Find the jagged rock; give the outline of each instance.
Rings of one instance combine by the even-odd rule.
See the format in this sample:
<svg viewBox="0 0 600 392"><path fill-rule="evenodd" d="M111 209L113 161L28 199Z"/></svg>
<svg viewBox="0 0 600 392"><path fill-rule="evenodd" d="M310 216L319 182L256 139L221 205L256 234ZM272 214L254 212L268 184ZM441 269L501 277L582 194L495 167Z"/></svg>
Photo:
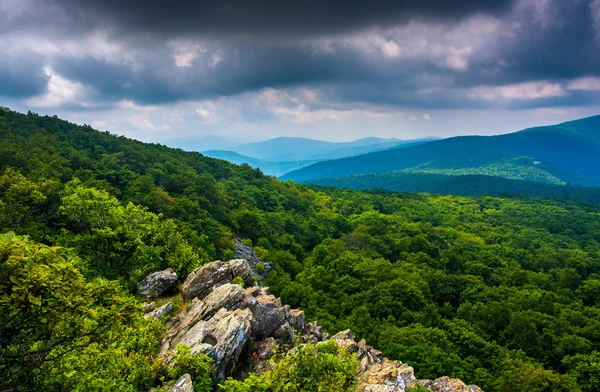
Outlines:
<svg viewBox="0 0 600 392"><path fill-rule="evenodd" d="M178 338L164 343L162 350L172 354L178 343L190 347L192 353L203 353L208 355L214 360L215 372L214 381L216 385L230 375L250 337L250 320L252 316L250 311L237 309L231 312L225 309L220 309L213 317L206 321L202 320L198 322ZM172 359L166 362L172 364Z"/></svg>
<svg viewBox="0 0 600 392"><path fill-rule="evenodd" d="M305 316L303 311L295 309L291 309L289 313L289 323L291 327L300 332L300 331L304 331L306 327Z"/></svg>
<svg viewBox="0 0 600 392"><path fill-rule="evenodd" d="M244 259L248 261L251 267L253 275L254 276L261 280L267 277L272 268L271 264L265 261L257 255L255 249L251 247L246 245L239 239L234 239L235 247L235 257L238 259ZM260 272L258 270L258 264L262 264L264 271Z"/></svg>
<svg viewBox="0 0 600 392"><path fill-rule="evenodd" d="M177 380L172 388L169 389L168 392L194 392L194 390L191 377L189 374L185 374Z"/></svg>
<svg viewBox="0 0 600 392"><path fill-rule="evenodd" d="M166 270L155 272L149 275L143 280L138 283L137 284L138 295L146 299L159 297L166 292L174 288L177 281L177 274L170 268L166 269Z"/></svg>
<svg viewBox="0 0 600 392"><path fill-rule="evenodd" d="M143 313L145 314L150 312L154 310L156 306L155 302L151 302L144 305L143 306Z"/></svg>
<svg viewBox="0 0 600 392"><path fill-rule="evenodd" d="M189 274L182 286L181 290L184 300L189 301L196 297L202 299L211 292L214 288L230 282L237 276L241 277L245 285L249 286L253 284L251 267L246 260L240 259L235 259L228 262L215 261L199 268Z"/></svg>
<svg viewBox="0 0 600 392"><path fill-rule="evenodd" d="M268 293L268 288L256 289L258 288L250 288L245 291L245 297L243 302L240 306L251 310L253 317L251 322L252 328L252 336L259 339L262 339L269 336L284 323L289 319L289 306L282 306L280 299Z"/></svg>
<svg viewBox="0 0 600 392"><path fill-rule="evenodd" d="M185 308L167 323L167 334L161 347L161 353L165 358L167 364L172 364L174 351L178 344L186 345L195 353L205 353L213 358L216 371L215 386L236 369L234 377L244 379L250 372L261 373L273 367L268 361L275 349L293 349L293 344L299 337L301 341L317 343L326 341L330 338L316 322L306 323L304 312L281 305L280 299L270 294L268 288L252 285L251 270L247 260L233 260L226 263L217 261L200 268L193 272L182 286L184 298L190 300ZM404 392L410 387L421 385L438 392L482 392L478 387L465 385L462 381L445 377L432 381L427 380L420 382L415 378L413 368L401 362L382 357L381 352L368 345L365 340L355 342L355 336L349 329L334 335L331 339L357 357L359 364L357 371L358 379L358 391L377 392ZM245 289L239 285L230 283L235 276L240 276L249 287ZM244 352L250 358L239 358Z"/></svg>
<svg viewBox="0 0 600 392"><path fill-rule="evenodd" d="M322 331L322 327L315 322L311 322L306 325L305 332L302 337L305 342L309 342L316 343L320 341L328 340L328 334Z"/></svg>
<svg viewBox="0 0 600 392"><path fill-rule="evenodd" d="M167 325L168 330L168 334L163 343L163 347L161 353L165 355L175 348L188 334L194 334L193 330L199 323L202 327L215 316L220 310L233 310L242 301L244 291L242 287L238 285L227 284L218 287L201 301L196 298L178 315Z"/></svg>
<svg viewBox="0 0 600 392"><path fill-rule="evenodd" d="M168 303L150 312L145 314L144 317L149 318L157 319L161 319L164 317L171 315L173 311L173 306L172 302L168 302Z"/></svg>
<svg viewBox="0 0 600 392"><path fill-rule="evenodd" d="M277 341L281 345L287 345L291 344L296 340L297 336L288 322L286 322L273 331L272 335Z"/></svg>
<svg viewBox="0 0 600 392"><path fill-rule="evenodd" d="M471 385L467 385L463 382L461 380L445 376L437 379L433 381L428 380L424 380L418 384L429 388L435 392L483 392L478 386Z"/></svg>
<svg viewBox="0 0 600 392"><path fill-rule="evenodd" d="M383 391L393 391L404 392L406 388L415 385L417 381L415 377L413 368L398 361L393 361L383 357L381 352L367 345L364 339L357 343L355 340L355 336L350 330L346 330L334 335L331 339L336 341L338 345L345 348L351 353L355 353L359 364L357 371L359 380L358 391L369 391L374 392Z"/></svg>
<svg viewBox="0 0 600 392"><path fill-rule="evenodd" d="M177 345L181 344L189 347L193 353L204 353L212 357L216 368L215 377L215 385L220 382L230 374L251 335L252 311L238 308L244 299L244 290L240 285L226 284L216 288L201 301L195 298L182 313L175 318L167 325L168 334L163 343L160 354L167 356L167 363L172 363L171 356Z"/></svg>
<svg viewBox="0 0 600 392"><path fill-rule="evenodd" d="M416 385L417 381L415 377L413 368L399 361L395 361L379 357L376 361L365 370L359 373L359 391L368 391L370 386L381 385L392 386L394 391L405 391L405 389Z"/></svg>

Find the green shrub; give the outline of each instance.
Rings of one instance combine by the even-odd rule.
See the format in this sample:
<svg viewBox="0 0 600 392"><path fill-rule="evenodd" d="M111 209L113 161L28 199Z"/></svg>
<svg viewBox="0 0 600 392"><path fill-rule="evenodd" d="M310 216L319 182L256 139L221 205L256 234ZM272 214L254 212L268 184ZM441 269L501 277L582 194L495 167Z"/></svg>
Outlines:
<svg viewBox="0 0 600 392"><path fill-rule="evenodd" d="M195 392L211 392L213 389L213 378L214 369L211 363L212 361L206 354L194 354L189 347L182 345L178 345L176 349L175 356L174 366L169 369L169 376L176 380L185 374L190 374Z"/></svg>
<svg viewBox="0 0 600 392"><path fill-rule="evenodd" d="M156 356L163 330L160 323L142 318L138 301L124 293L117 283L99 279L87 282L77 267L78 259L71 256L69 250L37 244L25 237L20 237L9 234L0 234L0 345L0 390L39 391L69 390L74 391L98 390L107 391L133 391L150 389L163 367Z"/></svg>
<svg viewBox="0 0 600 392"><path fill-rule="evenodd" d="M231 282L232 284L236 284L241 286L244 287L244 282L242 278L238 276L236 276Z"/></svg>
<svg viewBox="0 0 600 392"><path fill-rule="evenodd" d="M237 381L230 378L221 386L227 392L255 391L292 392L308 392L312 391L327 392L346 392L355 388L357 379L356 370L358 365L355 357L339 346L333 340L325 343L300 346L286 355L275 355L271 361L274 366L272 370L266 372L259 376L251 375L243 381Z"/></svg>
<svg viewBox="0 0 600 392"><path fill-rule="evenodd" d="M265 268L264 264L259 262L259 263L256 264L256 269L257 273L262 275L264 273L265 269Z"/></svg>

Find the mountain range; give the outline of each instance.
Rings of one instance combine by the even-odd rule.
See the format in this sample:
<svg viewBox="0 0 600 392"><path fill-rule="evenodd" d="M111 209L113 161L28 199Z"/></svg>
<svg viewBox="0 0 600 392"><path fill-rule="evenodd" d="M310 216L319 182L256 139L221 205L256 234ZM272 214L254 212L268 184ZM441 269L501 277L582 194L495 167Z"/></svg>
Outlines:
<svg viewBox="0 0 600 392"><path fill-rule="evenodd" d="M210 149L206 150L198 149L203 155L214 158L223 159L236 164L246 163L255 168L259 168L266 174L278 176L321 161L349 157L376 151L381 151L392 148L402 148L425 143L439 139L431 137L412 140L389 139L370 137L348 142L332 142L296 137L278 137L264 141L237 145L227 149ZM202 141L189 144L199 146Z"/></svg>
<svg viewBox="0 0 600 392"><path fill-rule="evenodd" d="M379 173L378 177L369 177L370 188L397 189L397 185L391 186L393 178L400 179L396 171L403 171L405 179L408 174L421 174L484 175L516 180L530 181L561 185L568 184L587 186L600 186L600 116L596 116L551 126L537 127L513 133L495 136L464 136L445 139L399 149L393 148L352 157L319 162L283 175L281 179L309 183L325 183L324 179L341 178L337 183L352 187L358 180L357 175Z"/></svg>

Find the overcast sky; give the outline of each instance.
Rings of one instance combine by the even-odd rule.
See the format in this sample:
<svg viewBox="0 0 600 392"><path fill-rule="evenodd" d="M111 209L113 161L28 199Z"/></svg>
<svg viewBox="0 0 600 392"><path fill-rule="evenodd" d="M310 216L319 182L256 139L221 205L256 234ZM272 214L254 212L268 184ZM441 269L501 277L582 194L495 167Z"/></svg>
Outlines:
<svg viewBox="0 0 600 392"><path fill-rule="evenodd" d="M600 113L600 0L348 0L342 6L339 0L229 0L215 1L170 0L0 0L0 105L19 110L51 114L144 141L159 141L202 134L217 134L242 140L276 136L302 136L328 140L348 140L368 136L410 138L433 136L506 133L535 125L550 124Z"/></svg>

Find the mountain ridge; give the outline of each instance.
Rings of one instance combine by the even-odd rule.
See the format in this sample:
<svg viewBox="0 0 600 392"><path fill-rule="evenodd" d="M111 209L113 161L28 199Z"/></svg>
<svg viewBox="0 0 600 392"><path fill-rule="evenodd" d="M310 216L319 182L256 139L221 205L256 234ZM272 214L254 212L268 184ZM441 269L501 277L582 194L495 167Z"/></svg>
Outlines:
<svg viewBox="0 0 600 392"><path fill-rule="evenodd" d="M563 182L570 182L580 185L593 185L600 184L600 146L582 132L569 131L559 126L548 126L528 129L512 133L492 136L459 136L408 147L401 150L392 149L343 159L317 163L281 176L283 180L306 181L322 178L331 178L350 175L387 172L406 169L431 168L451 170L461 168L473 168L518 158L529 159L532 166L544 164L547 175L556 177Z"/></svg>

